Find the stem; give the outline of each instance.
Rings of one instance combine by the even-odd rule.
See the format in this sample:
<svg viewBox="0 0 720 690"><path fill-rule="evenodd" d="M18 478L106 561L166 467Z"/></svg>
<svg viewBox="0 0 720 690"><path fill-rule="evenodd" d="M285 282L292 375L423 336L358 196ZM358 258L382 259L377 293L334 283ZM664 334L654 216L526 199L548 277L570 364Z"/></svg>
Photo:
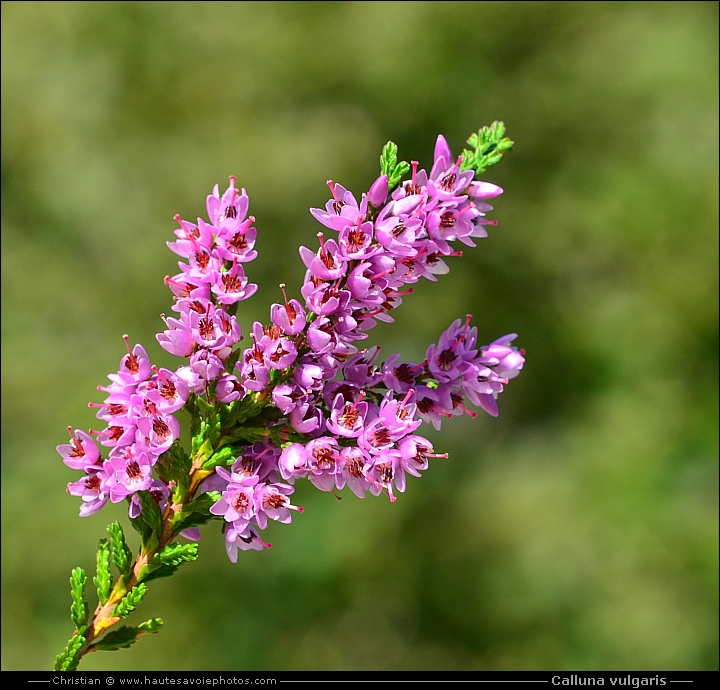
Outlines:
<svg viewBox="0 0 720 690"><path fill-rule="evenodd" d="M169 503L164 512L162 519L162 529L155 548L150 549L146 546L142 546L127 580L122 576L117 580L111 592L107 602L103 605L98 604L93 616L84 633L85 643L77 656L79 660L88 653L95 651L98 647L93 643L123 619L113 614L114 609L133 588L142 582L140 575L142 568L148 564L156 554L160 553L167 545L171 544L178 535L173 533L172 519L176 513L182 511L183 505L193 499L196 492L203 480L213 472L213 470L203 470L198 466L200 462L194 461L190 485L187 493L181 501Z"/></svg>

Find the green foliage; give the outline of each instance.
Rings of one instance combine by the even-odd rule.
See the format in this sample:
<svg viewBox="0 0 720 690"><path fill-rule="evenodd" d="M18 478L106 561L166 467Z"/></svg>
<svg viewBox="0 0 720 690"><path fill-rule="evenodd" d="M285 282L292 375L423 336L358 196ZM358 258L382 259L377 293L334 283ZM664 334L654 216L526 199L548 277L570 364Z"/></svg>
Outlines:
<svg viewBox="0 0 720 690"><path fill-rule="evenodd" d="M142 567L139 574L139 580L146 582L156 579L173 575L182 564L196 560L198 556L198 546L195 542L186 544L169 544L159 553L154 555L148 564Z"/></svg>
<svg viewBox="0 0 720 690"><path fill-rule="evenodd" d="M187 490L192 463L192 459L185 450L180 440L176 440L167 452L162 454L157 464L158 471L161 477L163 477L167 483L175 482L176 488L173 492L174 499L178 501L183 499Z"/></svg>
<svg viewBox="0 0 720 690"><path fill-rule="evenodd" d="M477 133L472 135L467 139L467 143L472 146L473 150L464 149L460 167L461 171L472 170L478 175L483 173L490 167L500 161L504 153L511 150L514 142L505 136L505 127L502 122L496 121L489 126L485 126Z"/></svg>
<svg viewBox="0 0 720 690"><path fill-rule="evenodd" d="M133 555L126 543L123 529L119 522L114 522L107 529L110 536L110 540L112 548L112 555L114 564L121 576L125 576L129 574L131 570L133 562Z"/></svg>
<svg viewBox="0 0 720 690"><path fill-rule="evenodd" d="M146 621L138 625L137 629L143 632L150 633L154 633L158 632L163 625L163 620L159 618L154 618Z"/></svg>
<svg viewBox="0 0 720 690"><path fill-rule="evenodd" d="M247 421L258 416L263 409L267 406L267 402L259 401L254 394L249 394L240 401L238 401L232 409L233 416L228 418L227 425L234 428L245 425Z"/></svg>
<svg viewBox="0 0 720 690"><path fill-rule="evenodd" d="M398 162L397 157L398 148L396 144L389 140L383 148L380 159L381 174L388 175L388 184L389 192L391 192L410 169L410 165L405 161Z"/></svg>
<svg viewBox="0 0 720 690"><path fill-rule="evenodd" d="M226 467L232 464L235 458L238 454L238 450L234 447L230 446L225 446L215 453L202 465L202 469L207 470L214 469L219 466Z"/></svg>
<svg viewBox="0 0 720 690"><path fill-rule="evenodd" d="M144 622L135 627L127 626L123 626L113 631L108 632L102 639L92 644L89 651L114 651L128 648L141 638L142 634L153 634L159 631L163 624L162 620L158 618L154 618Z"/></svg>
<svg viewBox="0 0 720 690"><path fill-rule="evenodd" d="M164 565L178 566L185 562L195 561L198 556L198 544L193 542L185 544L169 544L159 553L154 558Z"/></svg>
<svg viewBox="0 0 720 690"><path fill-rule="evenodd" d="M53 670L58 671L71 671L77 669L80 659L79 654L85 644L86 640L81 634L76 634L71 637L65 650L57 656L54 665Z"/></svg>
<svg viewBox="0 0 720 690"><path fill-rule="evenodd" d="M82 568L78 567L72 571L70 580L72 601L71 610L71 617L78 631L81 631L87 624L89 616L89 606L85 598L85 594L87 582L87 576L85 572Z"/></svg>
<svg viewBox="0 0 720 690"><path fill-rule="evenodd" d="M144 583L140 583L131 589L126 595L113 609L113 615L122 618L126 617L136 608L147 593L147 585Z"/></svg>
<svg viewBox="0 0 720 690"><path fill-rule="evenodd" d="M202 421L200 427L200 431L192 440L192 455L202 466L214 453L213 442L207 437L210 427L205 421Z"/></svg>
<svg viewBox="0 0 720 690"><path fill-rule="evenodd" d="M97 567L96 576L93 580L96 587L100 604L103 605L107 603L112 588L113 580L110 570L110 562L111 556L109 540L103 539L100 542L97 554Z"/></svg>
<svg viewBox="0 0 720 690"><path fill-rule="evenodd" d="M267 424L262 421L254 423L245 423L240 426L236 426L231 429L224 432L222 439L223 442L228 443L248 445L261 440L268 436L268 429ZM212 454L202 465L203 469L212 469L217 466L227 462L230 458L229 452L235 452L236 456L242 454L242 449L238 448L228 451L223 448L219 453Z"/></svg>
<svg viewBox="0 0 720 690"><path fill-rule="evenodd" d="M182 511L175 513L172 519L173 533L178 534L182 531L189 528L201 526L216 517L209 512L209 508L221 497L215 492L207 492L184 505Z"/></svg>
<svg viewBox="0 0 720 690"><path fill-rule="evenodd" d="M130 521L133 527L141 536L143 548L152 551L157 545L162 527L162 515L159 507L148 491L142 491L137 494L139 497L141 505L141 513L135 518L131 518Z"/></svg>

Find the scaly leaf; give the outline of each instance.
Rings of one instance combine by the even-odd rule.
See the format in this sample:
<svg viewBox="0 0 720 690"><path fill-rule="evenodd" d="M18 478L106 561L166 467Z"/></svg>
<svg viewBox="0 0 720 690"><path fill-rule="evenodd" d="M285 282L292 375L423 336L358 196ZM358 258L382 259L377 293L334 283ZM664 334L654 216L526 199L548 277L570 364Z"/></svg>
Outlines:
<svg viewBox="0 0 720 690"><path fill-rule="evenodd" d="M96 576L93 580L96 587L100 604L103 605L108 601L113 582L110 570L110 546L108 540L102 539L100 542L97 554L97 567Z"/></svg>

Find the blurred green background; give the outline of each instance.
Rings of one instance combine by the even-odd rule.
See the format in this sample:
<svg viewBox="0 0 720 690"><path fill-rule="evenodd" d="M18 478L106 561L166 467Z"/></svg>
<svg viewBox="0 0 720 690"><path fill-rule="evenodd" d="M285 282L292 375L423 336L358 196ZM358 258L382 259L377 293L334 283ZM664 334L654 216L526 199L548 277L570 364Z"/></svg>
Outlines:
<svg viewBox="0 0 720 690"><path fill-rule="evenodd" d="M161 616L167 627L129 650L87 656L81 669L202 670L718 669L718 3L695 2L2 2L2 669L49 669L71 632L68 576L75 565L93 572L96 546L108 523L125 515L124 503L82 520L64 486L79 475L63 465L54 447L67 441L66 427L98 428L87 405L124 355L123 333L145 344L156 364L177 366L153 339L171 302L162 277L176 271L176 257L167 249L177 214L191 220L204 213L204 196L233 174L248 192L258 228L260 257L246 269L260 291L240 308L242 327L266 318L283 280L297 296L304 271L296 247L316 243L311 207L325 205L330 178L360 194L375 179L382 144L393 139L402 157L430 167L435 139L442 132L458 154L470 133L498 118L505 122L516 149L483 178L505 187L492 215L500 224L436 284L424 282L396 313L397 324L375 330L371 341L416 362L453 318L473 313L483 342L514 331L527 352L527 367L500 398L501 417L455 418L428 436L451 458L437 461L392 506L386 498L334 498L301 483L294 501L307 509L289 525L272 524L265 534L275 547L228 562L216 526L205 530L199 560L170 579L154 582L136 620Z"/></svg>

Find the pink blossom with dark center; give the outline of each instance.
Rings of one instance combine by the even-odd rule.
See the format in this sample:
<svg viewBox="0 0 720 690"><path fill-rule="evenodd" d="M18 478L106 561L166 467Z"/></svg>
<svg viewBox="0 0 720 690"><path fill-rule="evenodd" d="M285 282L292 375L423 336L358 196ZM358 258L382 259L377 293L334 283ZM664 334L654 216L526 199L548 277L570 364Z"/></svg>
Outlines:
<svg viewBox="0 0 720 690"><path fill-rule="evenodd" d="M152 483L152 470L153 464L146 452L133 452L129 447L120 455L112 456L109 460L110 474L105 485L109 488L109 496L112 503L117 503L129 495L144 490L149 489Z"/></svg>
<svg viewBox="0 0 720 690"><path fill-rule="evenodd" d="M316 406L310 403L302 403L293 408L289 416L289 421L291 426L297 433L304 434L310 434L318 432L322 432L325 426L325 418L322 411Z"/></svg>
<svg viewBox="0 0 720 690"><path fill-rule="evenodd" d="M371 489L373 483L367 476L367 472L373 465L370 455L359 446L350 446L342 449L339 456L335 477L337 490L342 490L346 485L358 498L364 498L366 492Z"/></svg>
<svg viewBox="0 0 720 690"><path fill-rule="evenodd" d="M215 185L212 193L206 197L206 207L209 219L214 226L230 232L235 232L238 225L242 223L246 217L249 205L248 196L244 188L240 194L235 186L235 177L230 177L229 186L221 197L219 193L219 186Z"/></svg>
<svg viewBox="0 0 720 690"><path fill-rule="evenodd" d="M240 383L237 377L231 374L223 374L218 377L215 389L215 394L220 402L227 403L233 402L241 399L245 396L245 391L243 387Z"/></svg>
<svg viewBox="0 0 720 690"><path fill-rule="evenodd" d="M280 483L263 483L256 486L254 495L257 512L255 518L259 529L266 529L268 518L286 524L291 522L291 511L303 512L304 508L292 505L288 497L296 490L292 486Z"/></svg>
<svg viewBox="0 0 720 690"><path fill-rule="evenodd" d="M180 435L180 429L178 420L172 415L159 413L149 417L142 417L137 420L137 424L138 432L137 441L143 443L148 450L156 456L167 450Z"/></svg>
<svg viewBox="0 0 720 690"><path fill-rule="evenodd" d="M259 537L256 531L252 527L247 526L242 529L238 529L233 526L228 526L225 530L225 545L229 560L233 563L237 563L238 553L238 549L245 550L262 550L273 546L269 543L263 542Z"/></svg>
<svg viewBox="0 0 720 690"><path fill-rule="evenodd" d="M339 255L344 259L348 261L353 260L363 260L379 252L380 248L373 245L374 227L372 222L363 222L362 216L356 225L348 225L340 230L338 238Z"/></svg>
<svg viewBox="0 0 720 690"><path fill-rule="evenodd" d="M117 379L126 384L136 384L146 380L151 375L151 365L149 357L146 351L142 345L136 344L131 352L129 345L128 336L124 334L123 338L129 353L122 358L118 372Z"/></svg>
<svg viewBox="0 0 720 690"><path fill-rule="evenodd" d="M68 484L67 491L70 495L80 497L82 501L79 512L81 517L92 515L101 509L109 499L109 490L107 482L112 468L109 463L104 463L103 466L97 468L91 471L79 480Z"/></svg>
<svg viewBox="0 0 720 690"><path fill-rule="evenodd" d="M69 467L73 469L86 471L90 468L96 466L100 459L100 452L95 442L90 435L81 430L77 430L73 431L71 427L68 427L71 439L69 444L64 444L58 445L56 449L63 459L63 462Z"/></svg>
<svg viewBox="0 0 720 690"><path fill-rule="evenodd" d="M175 218L180 225L180 229L175 230L175 234L179 239L174 242L166 242L167 246L175 253L183 258L188 259L195 251L210 250L213 244L213 227L201 220L197 225L183 220L177 215Z"/></svg>
<svg viewBox="0 0 720 690"><path fill-rule="evenodd" d="M165 368L159 369L155 368L157 378L156 387L145 394L148 399L155 403L158 412L163 413L172 413L182 408L185 404L188 398L190 392L187 385L176 373Z"/></svg>
<svg viewBox="0 0 720 690"><path fill-rule="evenodd" d="M236 530L243 530L254 517L257 511L254 488L260 479L256 475L239 477L232 475L223 468L219 466L216 471L219 476L228 481L227 487L222 493L222 497L209 508L212 514L222 516L226 522L231 523Z"/></svg>
<svg viewBox="0 0 720 690"><path fill-rule="evenodd" d="M308 478L312 484L322 491L331 491L335 485L335 477L338 467L338 452L336 439L328 435L309 441L305 447L309 472Z"/></svg>
<svg viewBox="0 0 720 690"><path fill-rule="evenodd" d="M234 262L230 269L226 271L213 271L209 277L209 282L212 292L216 295L217 301L224 305L229 305L249 298L257 291L258 285L248 282L242 264Z"/></svg>
<svg viewBox="0 0 720 690"><path fill-rule="evenodd" d="M400 492L404 492L406 484L404 470L399 452L388 448L374 455L372 459L372 464L368 469L366 475L370 483L369 490L375 495L379 495L383 490L387 493L391 501L395 503L394 486Z"/></svg>
<svg viewBox="0 0 720 690"><path fill-rule="evenodd" d="M297 335L305 330L307 323L305 310L298 300L294 299L288 300L285 291L285 284L280 285L285 301L285 305L273 304L270 311L272 323L282 329L285 334L292 336Z"/></svg>
<svg viewBox="0 0 720 690"><path fill-rule="evenodd" d="M312 275L321 280L326 281L334 281L344 276L347 269L346 261L342 257L337 242L332 239L324 241L323 233L318 233L318 238L320 242L320 249L315 253L303 246L300 247L300 254L304 264Z"/></svg>
<svg viewBox="0 0 720 690"><path fill-rule="evenodd" d="M233 234L221 232L217 238L217 243L215 249L217 256L228 262L232 262L245 263L254 260L257 256L257 252L254 248L257 236L257 229L251 226L255 219L251 215L247 220L242 223Z"/></svg>
<svg viewBox="0 0 720 690"><path fill-rule="evenodd" d="M297 357L297 350L293 341L287 338L278 338L280 339L268 343L263 351L264 361L269 369L284 369L292 365Z"/></svg>
<svg viewBox="0 0 720 690"><path fill-rule="evenodd" d="M368 410L368 406L367 402L363 402L362 398L366 393L360 392L355 401L351 403L346 401L344 397L340 394L335 397L330 413L330 415L326 422L328 430L335 435L348 438L357 438L363 431Z"/></svg>
<svg viewBox="0 0 720 690"><path fill-rule="evenodd" d="M366 213L367 201L363 198L363 203L359 206L353 194L340 185L329 179L327 183L333 197L327 202L325 211L314 207L310 209L311 214L320 222L328 228L339 231L348 226L353 226L357 224L359 218L363 218Z"/></svg>

